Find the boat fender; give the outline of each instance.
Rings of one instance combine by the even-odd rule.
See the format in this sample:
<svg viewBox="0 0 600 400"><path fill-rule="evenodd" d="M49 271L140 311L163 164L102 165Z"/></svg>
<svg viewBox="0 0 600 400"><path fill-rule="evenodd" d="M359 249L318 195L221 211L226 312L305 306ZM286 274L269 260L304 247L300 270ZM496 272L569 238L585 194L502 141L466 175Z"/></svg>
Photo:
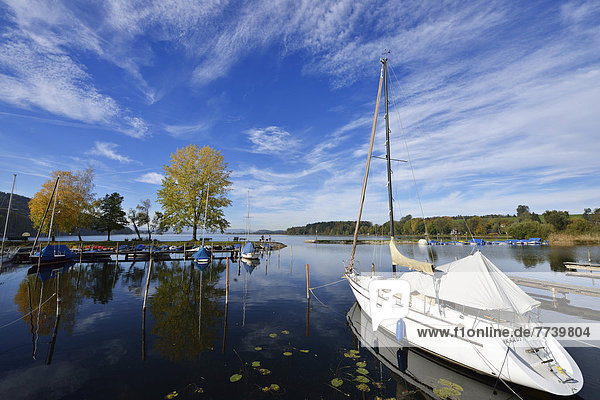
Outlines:
<svg viewBox="0 0 600 400"><path fill-rule="evenodd" d="M403 319L399 319L397 322L396 327L396 337L398 341L398 342L402 342L403 338L404 340L405 327Z"/></svg>

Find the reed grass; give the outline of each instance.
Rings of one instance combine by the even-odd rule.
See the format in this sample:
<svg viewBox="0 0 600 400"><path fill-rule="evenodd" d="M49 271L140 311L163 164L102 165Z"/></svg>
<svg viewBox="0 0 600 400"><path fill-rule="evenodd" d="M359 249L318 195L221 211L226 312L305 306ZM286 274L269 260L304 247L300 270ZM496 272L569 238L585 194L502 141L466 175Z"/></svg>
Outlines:
<svg viewBox="0 0 600 400"><path fill-rule="evenodd" d="M600 245L600 233L583 233L579 234L567 233L551 233L548 239L550 245L559 246L589 245Z"/></svg>

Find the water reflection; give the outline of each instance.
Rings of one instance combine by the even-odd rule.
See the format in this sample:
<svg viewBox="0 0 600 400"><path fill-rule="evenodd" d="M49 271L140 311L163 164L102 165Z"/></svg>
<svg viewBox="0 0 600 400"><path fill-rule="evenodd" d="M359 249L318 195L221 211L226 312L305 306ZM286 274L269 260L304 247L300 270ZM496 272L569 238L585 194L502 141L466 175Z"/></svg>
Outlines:
<svg viewBox="0 0 600 400"><path fill-rule="evenodd" d="M525 268L533 268L539 264L543 264L546 260L546 255L537 248L533 247L520 247L516 248L513 248L510 254L511 254L514 259L523 264Z"/></svg>
<svg viewBox="0 0 600 400"><path fill-rule="evenodd" d="M576 262L577 258L574 249L569 247L550 247L549 252L549 258L550 266L553 271L561 272L566 271L565 262Z"/></svg>
<svg viewBox="0 0 600 400"><path fill-rule="evenodd" d="M224 314L221 301L225 294L225 289L216 287L219 281L220 275L225 269L225 263L213 264L203 272L176 261L172 261L168 266L163 262L155 262L153 275L156 280L156 286L155 293L149 298L148 307L154 322L150 332L156 336L154 347L162 356L172 360L191 360L197 358L201 352L212 349L214 340L221 335L221 320Z"/></svg>

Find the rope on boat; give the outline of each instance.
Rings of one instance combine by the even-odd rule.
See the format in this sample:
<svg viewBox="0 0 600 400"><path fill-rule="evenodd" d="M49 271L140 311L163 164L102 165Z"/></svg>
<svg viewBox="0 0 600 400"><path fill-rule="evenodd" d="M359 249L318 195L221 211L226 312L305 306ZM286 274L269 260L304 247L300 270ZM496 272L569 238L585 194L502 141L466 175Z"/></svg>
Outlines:
<svg viewBox="0 0 600 400"><path fill-rule="evenodd" d="M323 285L310 288L309 289L311 292L314 289L318 289L324 287L339 283L340 282L347 280L343 278L342 279L326 284Z"/></svg>
<svg viewBox="0 0 600 400"><path fill-rule="evenodd" d="M338 311L325 304L325 303L318 298L311 288L309 288L309 290L312 295L320 304L329 309L336 314L339 314L343 316L345 320L345 314Z"/></svg>
<svg viewBox="0 0 600 400"><path fill-rule="evenodd" d="M13 321L2 326L0 326L0 329L7 327L23 319L31 314L35 311L40 308L53 298L56 294L57 293L54 293L44 302L39 306L21 317Z"/></svg>

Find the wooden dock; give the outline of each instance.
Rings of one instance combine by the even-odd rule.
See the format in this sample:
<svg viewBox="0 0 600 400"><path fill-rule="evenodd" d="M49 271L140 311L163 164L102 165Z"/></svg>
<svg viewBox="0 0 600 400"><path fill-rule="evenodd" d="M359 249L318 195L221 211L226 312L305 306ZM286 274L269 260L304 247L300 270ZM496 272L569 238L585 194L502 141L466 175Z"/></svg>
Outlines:
<svg viewBox="0 0 600 400"><path fill-rule="evenodd" d="M157 246L152 248L148 248L137 250L135 248L119 249L123 244L115 243L115 246L98 250L73 248L71 249L76 255L75 262L79 261L87 263L92 262L109 262L117 260L122 261L146 261L151 258L156 261L181 260L187 260L192 258L196 250L192 247L185 247L181 246L177 249L161 249ZM239 258L243 242L223 245L219 244L210 244L205 247L210 248L215 260L230 258L235 259ZM285 247L285 244L278 242L262 242L253 242L254 246L260 251L278 250ZM29 263L29 251L23 251L23 257L17 262L22 263ZM195 248L199 244L194 244ZM239 245L237 248L233 245Z"/></svg>
<svg viewBox="0 0 600 400"><path fill-rule="evenodd" d="M548 290L553 293L558 293L565 294L569 293L590 296L600 298L600 288L577 285L569 284L558 282L540 280L516 277L509 277L516 284L520 286L524 286L539 289Z"/></svg>

